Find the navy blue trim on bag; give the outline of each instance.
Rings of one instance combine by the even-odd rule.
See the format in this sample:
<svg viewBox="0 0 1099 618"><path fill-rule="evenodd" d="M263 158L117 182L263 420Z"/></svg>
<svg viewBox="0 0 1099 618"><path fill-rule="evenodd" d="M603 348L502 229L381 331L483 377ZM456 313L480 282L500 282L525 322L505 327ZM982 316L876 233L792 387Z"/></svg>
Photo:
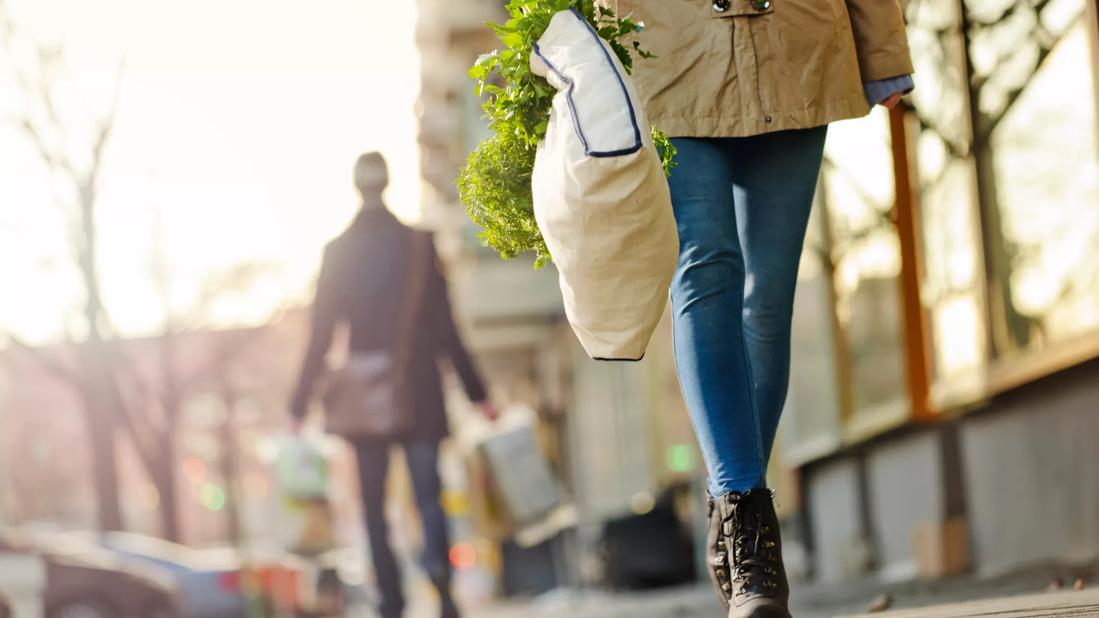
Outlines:
<svg viewBox="0 0 1099 618"><path fill-rule="evenodd" d="M583 132L572 95L575 83L555 67L541 52L540 47L536 42L533 47L533 51L559 79L567 85L565 95L573 120L574 128L587 156L599 158L607 158L627 155L638 152L643 146L641 134L636 117L636 113L628 90L622 76L619 72L601 38L579 11L574 8L570 10L587 29L594 38L616 78L625 98L635 136L635 145L629 148L612 151L604 151L594 152L590 150L588 142Z"/></svg>
<svg viewBox="0 0 1099 618"><path fill-rule="evenodd" d="M572 96L575 84L572 80L563 74L541 53L541 49L537 42L533 44L533 52L549 69L549 70L568 86L565 90L565 97L571 113L575 131L584 148L585 154L590 155L589 145L579 123L579 119Z"/></svg>

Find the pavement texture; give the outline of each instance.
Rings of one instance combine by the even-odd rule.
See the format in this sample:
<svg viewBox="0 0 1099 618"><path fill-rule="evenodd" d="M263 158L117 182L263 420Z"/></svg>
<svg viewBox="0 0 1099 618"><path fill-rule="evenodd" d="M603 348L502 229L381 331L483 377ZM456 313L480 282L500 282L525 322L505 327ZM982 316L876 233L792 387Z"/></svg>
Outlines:
<svg viewBox="0 0 1099 618"><path fill-rule="evenodd" d="M546 617L579 618L721 618L725 615L713 600L707 597L710 592L697 590L682 590L672 593L601 598L597 595L572 603L553 603L537 602L509 607L502 607L471 613L474 618L529 618ZM798 618L833 616L856 616L864 618L945 618L1003 616L1011 618L1069 616L1099 616L1099 589L1079 591L1063 591L1004 597L872 613L850 613L839 608L809 607L801 603L793 609L793 615Z"/></svg>
<svg viewBox="0 0 1099 618"><path fill-rule="evenodd" d="M967 576L931 582L918 581L887 584L873 579L839 585L795 586L792 598L792 614L798 618L849 616L901 618L948 618L971 616L1042 617L1065 616L1099 616L1099 583L1092 574L1099 572L1093 567L1063 568L1045 566L996 577ZM720 618L724 615L708 586L700 585L685 588L618 594L596 591L556 591L529 600L468 612L470 618ZM1073 590L1075 585L1083 586L1083 590Z"/></svg>
<svg viewBox="0 0 1099 618"><path fill-rule="evenodd" d="M1093 590L1050 592L1038 594L1013 597L1007 597L897 611L860 615L866 617L913 618L950 618L976 616L999 616L1013 618L1047 616L1099 616L1099 589Z"/></svg>

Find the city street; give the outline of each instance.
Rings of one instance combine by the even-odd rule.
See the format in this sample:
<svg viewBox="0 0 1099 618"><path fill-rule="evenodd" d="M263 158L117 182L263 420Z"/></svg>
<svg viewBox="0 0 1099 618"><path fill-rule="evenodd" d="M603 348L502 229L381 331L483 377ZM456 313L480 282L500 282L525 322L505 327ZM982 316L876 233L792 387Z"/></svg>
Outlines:
<svg viewBox="0 0 1099 618"><path fill-rule="evenodd" d="M840 585L795 585L792 594L792 613L799 618L822 618L836 616L883 616L903 618L950 618L968 616L1006 616L1019 618L1029 616L1099 616L1099 587L1093 583L1079 591L1073 589L1076 577L1082 575L1087 586L1087 569L1067 570L1046 565L994 577L964 576L936 582L915 581L887 584L871 579ZM467 613L474 618L719 618L722 613L708 585L699 584L694 586L621 594L602 591L554 591L531 600L510 602ZM432 618L432 604L421 600L422 606L413 606L412 618ZM869 613L871 606L880 604L883 598L889 599L881 611ZM1046 592L1052 581L1065 588ZM372 618L372 614L364 612L354 618Z"/></svg>
<svg viewBox="0 0 1099 618"><path fill-rule="evenodd" d="M709 582L775 589L787 577L793 617L1099 616L1099 0L329 0L325 2L0 0L0 588L0 618L440 618L725 618Z"/></svg>

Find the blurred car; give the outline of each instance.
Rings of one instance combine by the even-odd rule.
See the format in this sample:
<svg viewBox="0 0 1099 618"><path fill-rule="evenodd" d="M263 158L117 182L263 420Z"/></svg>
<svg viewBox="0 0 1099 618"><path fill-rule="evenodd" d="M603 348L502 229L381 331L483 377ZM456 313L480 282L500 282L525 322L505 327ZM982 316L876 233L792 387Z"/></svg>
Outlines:
<svg viewBox="0 0 1099 618"><path fill-rule="evenodd" d="M41 615L41 604L45 586L45 562L39 557L23 551L17 551L9 544L3 544L0 538L0 618L11 618L16 611L33 612L36 617Z"/></svg>
<svg viewBox="0 0 1099 618"><path fill-rule="evenodd" d="M246 614L247 600L242 590L240 565L231 552L198 550L145 535L121 532L99 533L66 533L50 535L47 542L52 546L77 546L88 547L110 555L133 568L154 570L166 574L173 582L179 597L181 617L186 618L240 618Z"/></svg>
<svg viewBox="0 0 1099 618"><path fill-rule="evenodd" d="M44 561L46 574L44 604L46 618L179 618L179 606L175 588L169 576L154 569L137 569L119 560L109 552L80 544L51 544L47 547L21 539L17 540L10 535L0 534L0 552L14 553L38 557Z"/></svg>
<svg viewBox="0 0 1099 618"><path fill-rule="evenodd" d="M74 537L113 553L123 560L136 565L149 565L171 574L180 595L184 618L239 618L247 613L250 595L263 615L293 615L304 617L342 615L344 606L343 583L336 566L321 559L311 560L285 554L253 557L246 569L238 551L232 548L198 549L135 533L113 532L99 535L79 534Z"/></svg>
<svg viewBox="0 0 1099 618"><path fill-rule="evenodd" d="M175 618L179 616L178 601L171 583L152 575L148 572L131 569L111 559L110 555L94 556L87 552L66 556L50 555L47 561L46 618Z"/></svg>

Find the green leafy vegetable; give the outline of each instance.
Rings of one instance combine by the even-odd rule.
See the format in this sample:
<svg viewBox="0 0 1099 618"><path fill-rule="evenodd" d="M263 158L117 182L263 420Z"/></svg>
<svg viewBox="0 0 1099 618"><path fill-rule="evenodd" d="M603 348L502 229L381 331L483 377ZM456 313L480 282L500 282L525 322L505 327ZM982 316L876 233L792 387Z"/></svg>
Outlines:
<svg viewBox="0 0 1099 618"><path fill-rule="evenodd" d="M536 149L528 147L518 139L498 137L484 140L471 154L468 162L457 180L461 199L473 221L482 228L480 235L483 242L492 247L506 260L524 252L531 251L536 252L536 266L541 266L549 260L549 253L534 219L531 189L531 177Z"/></svg>
<svg viewBox="0 0 1099 618"><path fill-rule="evenodd" d="M661 158L661 162L666 176L670 177L672 168L678 165L675 161L677 150L666 133L654 127L652 131L652 136L654 144Z"/></svg>
<svg viewBox="0 0 1099 618"><path fill-rule="evenodd" d="M631 36L642 31L644 26L628 17L619 17L609 8L596 5L595 0L509 0L506 7L510 17L504 24L489 24L503 44L502 48L480 57L469 71L469 76L475 81L478 95L484 98L483 110L494 136L483 140L469 157L457 180L460 201L465 205L473 221L481 228L480 239L506 259L525 252L534 252L536 268L546 264L551 259L534 217L530 182L537 145L545 135L556 90L544 79L530 71L530 58L534 45L542 36L554 15L561 11L576 9L609 45L628 73L633 70L633 53L643 58L651 58L636 39L626 42ZM660 153L666 174L674 165L675 149L664 133L653 129L653 140Z"/></svg>

